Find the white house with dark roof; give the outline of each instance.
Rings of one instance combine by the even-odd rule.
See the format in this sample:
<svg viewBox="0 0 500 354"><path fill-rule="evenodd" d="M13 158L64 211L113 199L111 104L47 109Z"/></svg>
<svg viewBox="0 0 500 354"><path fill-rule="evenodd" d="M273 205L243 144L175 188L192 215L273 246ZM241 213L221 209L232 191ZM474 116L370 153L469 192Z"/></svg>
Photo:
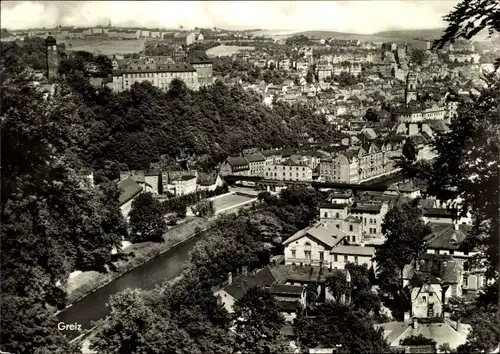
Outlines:
<svg viewBox="0 0 500 354"><path fill-rule="evenodd" d="M333 225L328 223L317 223L316 225L300 230L283 242L284 248L285 264L300 265L325 266L329 266L331 262L329 253L337 244L347 244L346 233Z"/></svg>
<svg viewBox="0 0 500 354"><path fill-rule="evenodd" d="M263 177L265 172L266 166L266 157L264 157L262 153L258 152L253 152L255 153L245 154L244 157L248 162L250 176L256 176Z"/></svg>

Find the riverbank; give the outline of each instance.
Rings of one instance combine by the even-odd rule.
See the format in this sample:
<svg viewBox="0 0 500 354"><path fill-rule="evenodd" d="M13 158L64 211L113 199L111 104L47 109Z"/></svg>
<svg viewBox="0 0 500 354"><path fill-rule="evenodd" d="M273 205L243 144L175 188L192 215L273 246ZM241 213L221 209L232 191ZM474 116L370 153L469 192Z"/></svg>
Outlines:
<svg viewBox="0 0 500 354"><path fill-rule="evenodd" d="M167 251L176 245L192 237L200 231L208 228L213 221L211 218L207 220L202 218L192 217L184 223L174 227L167 231L164 236L165 241L162 243L144 242L130 245L123 252L130 256L125 260L121 260L113 264L118 270L107 273L101 273L94 271L83 272L69 279L67 286L67 302L69 306L89 294L114 280L129 271L148 261L154 257L162 253Z"/></svg>
<svg viewBox="0 0 500 354"><path fill-rule="evenodd" d="M208 219L190 216L186 217L181 224L173 227L165 233L163 243L146 242L128 245L123 251L129 258L114 263L117 270L109 273L101 273L94 271L82 272L70 278L66 287L68 308L70 306L89 294L106 285L131 270L145 263L155 257L167 251L176 245L185 241L196 235L199 231L208 229L215 221L220 214L227 214L249 206L257 199L250 196L243 196L233 192L230 192L210 199L214 201L216 208L216 216Z"/></svg>

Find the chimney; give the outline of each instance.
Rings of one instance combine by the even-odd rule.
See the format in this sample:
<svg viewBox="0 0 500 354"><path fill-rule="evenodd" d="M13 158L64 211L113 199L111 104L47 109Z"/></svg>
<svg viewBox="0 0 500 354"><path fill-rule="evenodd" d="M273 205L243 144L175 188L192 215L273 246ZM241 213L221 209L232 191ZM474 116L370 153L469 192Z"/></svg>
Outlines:
<svg viewBox="0 0 500 354"><path fill-rule="evenodd" d="M413 319L412 326L413 329L417 329L418 327L418 319L414 317Z"/></svg>
<svg viewBox="0 0 500 354"><path fill-rule="evenodd" d="M248 270L246 265L243 265L242 268L242 273L245 277L247 274Z"/></svg>
<svg viewBox="0 0 500 354"><path fill-rule="evenodd" d="M232 272L229 272L228 275L228 285L232 284Z"/></svg>

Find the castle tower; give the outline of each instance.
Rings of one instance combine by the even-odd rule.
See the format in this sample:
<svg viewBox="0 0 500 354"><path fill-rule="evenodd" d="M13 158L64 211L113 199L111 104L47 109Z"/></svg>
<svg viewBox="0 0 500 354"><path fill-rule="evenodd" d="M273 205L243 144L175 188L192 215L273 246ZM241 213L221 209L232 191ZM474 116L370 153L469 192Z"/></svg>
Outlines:
<svg viewBox="0 0 500 354"><path fill-rule="evenodd" d="M412 71L410 71L407 76L406 82L405 97L405 103L407 104L412 100L418 101L417 100L417 78L416 74Z"/></svg>
<svg viewBox="0 0 500 354"><path fill-rule="evenodd" d="M56 39L49 34L45 41L46 47L47 70L47 77L49 80L54 79L56 76L57 78L59 61L58 55Z"/></svg>

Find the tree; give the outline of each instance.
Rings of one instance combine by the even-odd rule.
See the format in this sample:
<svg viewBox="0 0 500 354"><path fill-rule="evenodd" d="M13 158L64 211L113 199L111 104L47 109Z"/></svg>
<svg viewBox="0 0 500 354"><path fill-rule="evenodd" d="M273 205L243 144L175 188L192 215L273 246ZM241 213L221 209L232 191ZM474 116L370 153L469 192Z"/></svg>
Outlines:
<svg viewBox="0 0 500 354"><path fill-rule="evenodd" d="M428 345L436 346L437 342L435 340L428 338L424 337L421 333L417 336L413 335L407 337L402 340L401 345L405 346L408 345L408 346L415 345L415 346Z"/></svg>
<svg viewBox="0 0 500 354"><path fill-rule="evenodd" d="M349 306L341 305L331 302L327 302L318 305L314 310L309 313L310 317L300 314L294 322L294 329L301 343L307 347L334 347L338 348L337 352L344 353L378 353L389 352L389 347L383 337L381 329L375 330L371 319L364 310L355 310Z"/></svg>
<svg viewBox="0 0 500 354"><path fill-rule="evenodd" d="M500 342L500 315L498 309L498 302L495 308L493 307L488 310L482 310L474 312L473 316L467 320L472 327L472 331L468 334L466 343L457 348L457 353L465 353L490 352L496 349Z"/></svg>
<svg viewBox="0 0 500 354"><path fill-rule="evenodd" d="M111 59L110 58L104 55L100 54L95 59L95 64L98 66L99 70L99 76L103 77L107 77L110 74L112 74L113 66Z"/></svg>
<svg viewBox="0 0 500 354"><path fill-rule="evenodd" d="M110 298L109 306L111 315L106 321L101 320L91 344L90 348L104 354L129 353L186 353L202 354L198 347L185 331L178 327L177 323L163 312L154 311L148 298L148 294L135 289L128 289Z"/></svg>
<svg viewBox="0 0 500 354"><path fill-rule="evenodd" d="M403 149L402 148L403 158L404 158L406 163L411 164L413 164L417 159L418 153L418 149L415 143L412 139L409 139L404 142Z"/></svg>
<svg viewBox="0 0 500 354"><path fill-rule="evenodd" d="M133 200L129 216L130 218L130 238L132 242L143 242L147 241L158 242L163 242L164 240L163 236L166 230L166 223L161 203L157 200L153 198L152 194L150 192L141 194Z"/></svg>
<svg viewBox="0 0 500 354"><path fill-rule="evenodd" d="M386 214L382 225L382 231L386 238L385 243L376 252L376 258L379 275L381 289L392 294L399 291L402 285L402 273L403 267L416 259L423 250L424 243L423 240L426 235L430 233L429 227L425 225L422 219L422 213L420 209L407 202L402 202L394 205Z"/></svg>
<svg viewBox="0 0 500 354"><path fill-rule="evenodd" d="M416 48L412 50L411 57L411 61L416 64L420 66L422 65L425 59L425 51Z"/></svg>
<svg viewBox="0 0 500 354"><path fill-rule="evenodd" d="M325 285L330 291L335 299L336 303L339 304L344 297L346 302L349 294L350 286L349 282L347 280L346 273L341 270L334 269L331 274L327 277L325 281Z"/></svg>
<svg viewBox="0 0 500 354"><path fill-rule="evenodd" d="M23 336L29 336L37 331L36 324L44 318L47 305L64 308L66 297L64 286L71 272L77 270L91 270L106 271L106 267L112 264L112 249L120 246L123 234L118 218L114 216L116 204L103 205L112 200L101 188L91 188L82 175L87 166L85 164L89 132L88 123L93 119L83 107L81 102L64 83L57 85L54 95L44 98L43 94L26 83L23 78L14 76L6 79L2 91L1 124L2 146L1 241L2 295L19 298L12 303L20 306L28 304L38 311L32 312L20 308L3 313L2 318L5 337L4 347L23 349L20 343L35 343L31 350L50 350L52 344ZM11 317L18 312L27 315L22 329L4 323L14 323L20 319ZM7 304L2 301L2 312ZM9 331L17 331L13 336ZM29 327L30 320L34 327Z"/></svg>
<svg viewBox="0 0 500 354"><path fill-rule="evenodd" d="M441 47L449 42L453 43L456 39L461 38L471 39L483 29L488 29L489 35L500 31L500 10L494 0L463 0L455 6L454 10L444 17L444 20L449 23L443 36L434 42L434 47Z"/></svg>
<svg viewBox="0 0 500 354"><path fill-rule="evenodd" d="M215 207L213 202L214 201L205 199L199 202L192 208L195 215L202 217L210 217L215 215Z"/></svg>
<svg viewBox="0 0 500 354"><path fill-rule="evenodd" d="M235 321L234 328L236 336L235 341L235 350L243 354L249 354L282 353L286 347L286 342L280 331L285 322L282 316L277 302L269 291L270 290L254 287L248 290L245 295L234 304L234 316Z"/></svg>
<svg viewBox="0 0 500 354"><path fill-rule="evenodd" d="M82 351L75 345L70 345L65 337L57 328L57 319L51 314L46 311L42 304L33 302L31 299L2 293L2 304L1 323L2 331L0 345L0 349L5 352L24 354L43 354L47 353L62 354L78 354Z"/></svg>

